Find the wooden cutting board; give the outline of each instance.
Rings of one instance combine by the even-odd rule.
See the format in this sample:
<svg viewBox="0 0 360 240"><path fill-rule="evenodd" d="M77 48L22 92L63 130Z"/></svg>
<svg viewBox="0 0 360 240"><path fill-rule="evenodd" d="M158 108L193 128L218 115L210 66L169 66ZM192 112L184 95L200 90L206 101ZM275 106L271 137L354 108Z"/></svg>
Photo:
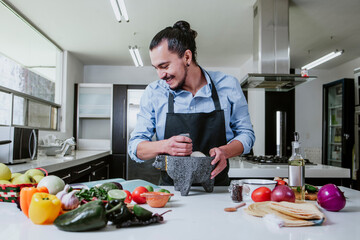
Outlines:
<svg viewBox="0 0 360 240"><path fill-rule="evenodd" d="M316 201L317 199L317 192L315 193L307 193L306 191L305 196L305 200L311 200ZM295 192L295 196L297 200L300 200L300 194L299 192Z"/></svg>

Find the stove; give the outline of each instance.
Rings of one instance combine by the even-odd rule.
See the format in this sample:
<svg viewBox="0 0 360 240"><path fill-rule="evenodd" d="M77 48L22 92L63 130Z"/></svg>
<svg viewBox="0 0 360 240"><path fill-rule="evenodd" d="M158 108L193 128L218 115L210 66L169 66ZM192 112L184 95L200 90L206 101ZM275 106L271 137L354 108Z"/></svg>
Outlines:
<svg viewBox="0 0 360 240"><path fill-rule="evenodd" d="M289 157L283 157L268 155L264 156L247 156L243 158L244 160L254 164L267 165L284 165L288 164L288 161ZM310 159L304 159L306 165L317 165L313 163L308 160Z"/></svg>

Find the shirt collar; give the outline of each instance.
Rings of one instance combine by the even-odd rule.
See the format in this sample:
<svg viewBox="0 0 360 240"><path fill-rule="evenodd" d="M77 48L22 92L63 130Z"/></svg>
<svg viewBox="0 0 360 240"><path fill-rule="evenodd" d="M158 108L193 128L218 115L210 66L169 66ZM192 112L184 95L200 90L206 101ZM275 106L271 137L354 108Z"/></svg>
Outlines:
<svg viewBox="0 0 360 240"><path fill-rule="evenodd" d="M199 90L196 94L196 96L207 97L211 96L212 85L210 79L210 77L207 71L206 71L201 67L199 66L205 77L207 82L207 84ZM187 93L187 91L183 90L184 89L174 90L170 89L169 85L163 80L162 80L165 84L164 86L175 96L177 96L183 93Z"/></svg>

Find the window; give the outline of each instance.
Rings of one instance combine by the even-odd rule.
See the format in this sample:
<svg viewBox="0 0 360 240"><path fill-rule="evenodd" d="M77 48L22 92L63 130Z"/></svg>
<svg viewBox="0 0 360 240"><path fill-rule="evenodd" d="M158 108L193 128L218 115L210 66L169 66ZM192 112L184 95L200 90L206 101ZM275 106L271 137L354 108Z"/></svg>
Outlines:
<svg viewBox="0 0 360 240"><path fill-rule="evenodd" d="M42 129L57 130L59 125L58 120L58 116L61 100L60 92L62 81L62 59L63 53L62 49L45 36L33 26L28 23L23 17L3 1L0 1L0 27L1 31L0 46L0 103L0 125L12 125L27 126Z"/></svg>

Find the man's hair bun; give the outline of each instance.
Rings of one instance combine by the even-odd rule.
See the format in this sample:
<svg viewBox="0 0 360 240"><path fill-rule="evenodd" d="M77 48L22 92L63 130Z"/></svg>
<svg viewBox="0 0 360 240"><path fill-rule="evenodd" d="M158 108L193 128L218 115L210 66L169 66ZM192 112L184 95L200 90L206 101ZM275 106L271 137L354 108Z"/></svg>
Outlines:
<svg viewBox="0 0 360 240"><path fill-rule="evenodd" d="M175 28L179 29L187 34L190 34L192 38L196 39L197 34L198 33L190 28L190 24L188 22L184 21L180 20L182 21L177 21L173 26L173 28Z"/></svg>

